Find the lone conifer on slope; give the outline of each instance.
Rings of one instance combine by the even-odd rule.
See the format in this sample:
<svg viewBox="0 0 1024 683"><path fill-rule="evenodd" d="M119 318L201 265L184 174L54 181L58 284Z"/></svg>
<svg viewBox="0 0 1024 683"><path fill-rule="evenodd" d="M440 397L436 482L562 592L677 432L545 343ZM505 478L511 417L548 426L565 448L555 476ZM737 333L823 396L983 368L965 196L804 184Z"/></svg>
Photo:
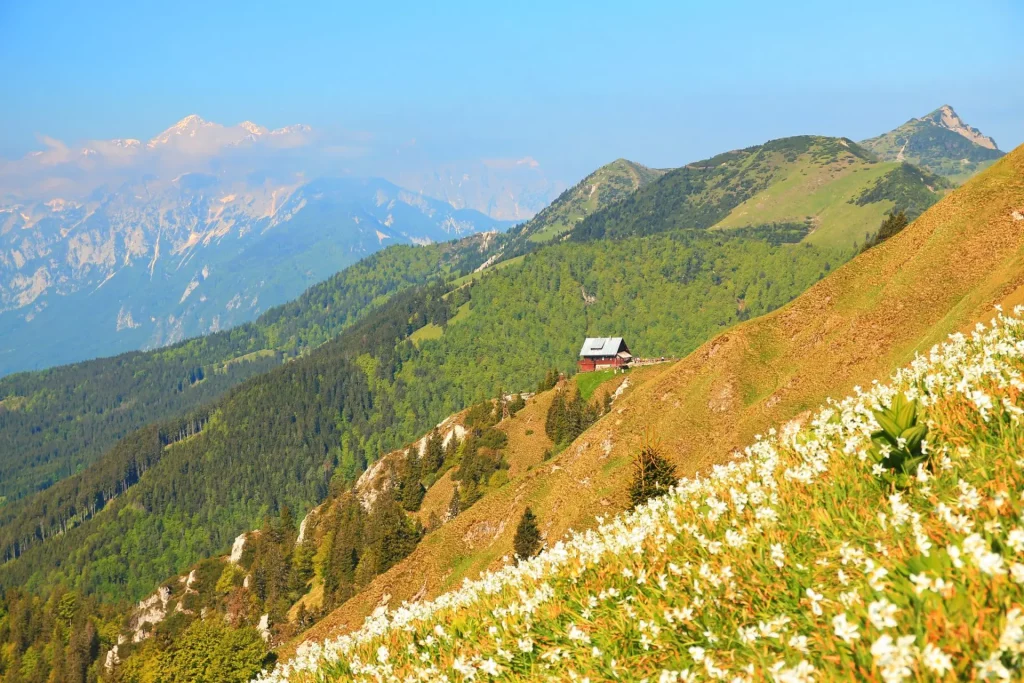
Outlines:
<svg viewBox="0 0 1024 683"><path fill-rule="evenodd" d="M520 560L528 559L538 554L541 549L541 539L536 517L528 506L522 516L517 528L513 543L516 556Z"/></svg>
<svg viewBox="0 0 1024 683"><path fill-rule="evenodd" d="M639 506L649 499L666 493L678 480L675 466L669 462L661 455L659 444L649 437L645 437L640 449L633 461L633 478L629 490L631 503L633 507Z"/></svg>

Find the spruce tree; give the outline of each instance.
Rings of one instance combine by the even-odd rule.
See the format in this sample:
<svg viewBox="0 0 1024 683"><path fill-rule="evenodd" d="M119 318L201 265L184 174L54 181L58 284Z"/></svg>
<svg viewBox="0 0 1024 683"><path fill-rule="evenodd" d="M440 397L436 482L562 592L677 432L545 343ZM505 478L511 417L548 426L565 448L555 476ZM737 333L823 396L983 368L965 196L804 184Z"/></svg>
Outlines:
<svg viewBox="0 0 1024 683"><path fill-rule="evenodd" d="M538 554L541 548L541 538L536 518L531 509L527 507L524 512L517 527L513 543L515 554L518 561L528 559Z"/></svg>
<svg viewBox="0 0 1024 683"><path fill-rule="evenodd" d="M460 493L458 487L454 487L453 494L449 504L446 517L446 521L453 519L458 515L461 509Z"/></svg>
<svg viewBox="0 0 1024 683"><path fill-rule="evenodd" d="M444 450L441 437L436 428L431 433L428 439L422 461L422 469L424 474L431 474L440 470L444 461Z"/></svg>
<svg viewBox="0 0 1024 683"><path fill-rule="evenodd" d="M677 478L675 466L669 462L661 455L659 445L646 439L633 460L633 478L629 490L632 507L638 506L651 498L664 494L677 482Z"/></svg>

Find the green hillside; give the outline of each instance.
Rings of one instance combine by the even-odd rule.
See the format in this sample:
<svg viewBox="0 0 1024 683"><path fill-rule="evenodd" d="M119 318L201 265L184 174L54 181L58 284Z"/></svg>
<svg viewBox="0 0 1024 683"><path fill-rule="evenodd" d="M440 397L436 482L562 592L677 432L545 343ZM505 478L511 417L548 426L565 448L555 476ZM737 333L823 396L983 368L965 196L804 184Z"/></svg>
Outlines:
<svg viewBox="0 0 1024 683"><path fill-rule="evenodd" d="M0 500L12 501L48 486L88 466L122 437L143 425L176 416L218 397L240 382L279 366L282 361L317 347L381 304L395 292L445 274L457 275L471 270L489 256L489 248L498 242L492 237L474 236L458 242L419 247L395 246L363 260L310 289L293 302L271 309L254 322L150 352L136 352L30 373L0 377ZM10 513L0 504L0 526Z"/></svg>
<svg viewBox="0 0 1024 683"><path fill-rule="evenodd" d="M928 173L903 169L898 163L879 163L872 154L848 139L813 136L802 136L771 141L765 144L720 155L673 170L621 202L584 220L573 233L573 240L587 240L649 234L677 229L739 228L777 230L781 228L803 234L806 241L827 246L849 247L875 230L886 213L905 209L913 217L939 199L946 182Z"/></svg>
<svg viewBox="0 0 1024 683"><path fill-rule="evenodd" d="M108 422L95 431L111 444L93 464L41 492L0 507L0 591L6 595L0 621L0 667L32 665L44 678L67 638L44 626L69 594L81 626L95 624L99 646L111 648L130 617L129 603L151 594L163 581L175 587L184 609L154 628L137 661L157 670L195 637L211 642L250 637L264 615L276 634L298 633L321 614L299 613L300 607L341 603L340 612L361 620L381 599L383 586L402 599L438 591L499 561L511 532L507 510L528 494L556 538L573 522L587 524L598 509L621 510L625 451L654 420L683 419L690 426L667 433L690 472L713 456L693 449L725 449L771 416L793 415L822 400L821 390L889 365L890 335L921 333L905 313L872 326L872 355L842 345L868 334L838 335L835 329L790 334L775 330L779 312L762 325L736 324L778 310L810 287L802 305L814 325L833 298L824 296L864 263L888 259L937 225L931 217L840 269L855 252L848 214L799 231L781 210L768 219L718 226L744 202L801 174L823 169L819 184L841 188L815 200L823 215L837 202L884 212L932 200L920 187L932 178L910 165L877 163L869 153L846 140L807 137L776 141L666 173L578 222L567 240L550 240L470 274L505 244L500 240L404 261L402 256L376 264L360 278L339 274L349 286L323 290L323 297L298 303L277 327L272 319L256 342L210 358L211 367L245 367L246 359L268 363L264 371L196 403L182 401L115 442ZM547 431L544 421L517 428L516 443L529 444L530 461L504 449L506 442L487 425L439 471L401 473L402 497L361 518L360 503L339 508L360 524L334 523L333 544L346 529L362 530L343 544L296 548L295 520L326 499L342 500L369 465L422 435L446 417L491 396L534 388L554 368L571 372L581 337L622 334L638 356L688 357L677 365L632 373L622 402L571 446L555 453L532 435ZM1007 240L990 240L986 265L956 258L971 286L984 274L995 288L1017 276L1001 267ZM238 534L260 528L266 542L241 562L248 572L228 570L214 580L212 558L227 552ZM155 372L158 354L142 355L144 364L111 377L105 389L122 405L121 382ZM192 606L203 604L225 609L231 628L207 635ZM577 406L556 434L563 447L597 416ZM75 423L103 382L91 375L86 390L54 424ZM875 309L879 285L872 280L853 288L846 306ZM791 369L843 362L805 391ZM438 526L404 496L424 484L418 503L436 514L463 505L455 519ZM941 266L971 244L962 235L925 261ZM919 315L952 323L963 316L943 300ZM971 289L943 270L944 295L971 298ZM4 409L14 414L47 392L18 392ZM200 364L178 381L202 386L210 371ZM793 340L828 340L830 351L803 352ZM192 568L200 573L196 598L178 577ZM990 220L966 213L982 240ZM803 207L813 192L792 190L788 202ZM995 190L985 193L987 211L1003 210ZM976 196L929 210L940 217ZM901 268L904 277L925 278L933 271ZM342 566L323 559L339 547ZM900 279L884 268L883 284ZM332 613L317 629L339 623ZM37 434L26 420L19 434Z"/></svg>
<svg viewBox="0 0 1024 683"><path fill-rule="evenodd" d="M993 140L961 120L951 106L945 105L923 117L912 119L888 133L863 141L859 144L875 153L881 160L905 162L919 166L936 174L944 176L957 183L961 182L987 167L1004 155Z"/></svg>
<svg viewBox="0 0 1024 683"><path fill-rule="evenodd" d="M533 560L504 566L435 599L376 613L362 628L301 651L293 661L259 680L269 683L325 681L435 680L443 676L490 680L850 680L1014 680L1024 672L1024 623L1020 587L1024 581L1022 511L1024 428L1018 382L1024 367L1024 326L1019 318L1005 318L988 332L957 338L869 390L822 407L799 428L774 429L705 477L683 480L671 493L558 543ZM879 436L890 424L879 408L915 396L900 424L919 421L918 435L897 449L924 453L903 475L898 459L878 455L898 447Z"/></svg>
<svg viewBox="0 0 1024 683"><path fill-rule="evenodd" d="M573 530L593 528L596 514L604 517L629 507L633 460L641 444L655 442L680 475L705 477L716 466L734 461L732 454L772 431L786 432L808 422L812 410L836 396L859 391L928 350L952 332L974 329L975 321L990 319L994 303L1009 309L1024 300L1024 237L1015 216L1024 196L1024 150L1017 151L936 205L896 236L852 260L780 310L727 330L675 364L631 371L625 391L609 411L565 449L530 470L510 474L507 485L493 491L426 537L408 557L380 576L302 637L316 643L355 631L385 602L427 601L504 564L502 558L512 551L515 526L527 505L535 513L549 546ZM846 530L848 523L827 515L844 515L845 488L831 504L816 505L807 500L799 505L828 520L828 526ZM1020 398L1012 387L1006 399L1019 403ZM1006 441L1001 447L1012 452L1020 446ZM968 424L950 418L950 429ZM993 473L989 491L1002 481ZM455 614L449 624L465 623ZM655 561L660 555L644 551Z"/></svg>
<svg viewBox="0 0 1024 683"><path fill-rule="evenodd" d="M507 253L518 253L526 248L549 242L568 233L584 218L631 195L632 193L658 179L668 171L661 169L652 169L624 159L618 159L600 168L563 193L530 221L509 231L510 242Z"/></svg>
<svg viewBox="0 0 1024 683"><path fill-rule="evenodd" d="M725 327L782 306L850 254L725 235L669 234L617 243L559 245L527 256L521 263L489 273L471 288L456 288L450 297L441 283L406 290L314 352L242 384L222 400L202 409L199 434L149 458L146 443L171 443L180 429L176 420L126 437L135 446L118 445L94 466L19 504L8 504L0 538L3 557L23 556L0 568L0 585L38 581L42 586L69 581L87 593L138 597L157 581L222 548L238 533L258 524L263 514L286 504L298 512L322 499L332 478L351 482L367 462L417 436L446 416L505 387L524 391L535 385L548 367L573 368L580 338L610 330L626 335L637 354L682 356ZM139 561L96 570L93 560L127 551L126 540L137 538ZM171 484L183 473L211 469L203 487L179 489ZM411 342L410 336L428 324L444 329L442 335ZM131 512L137 500L148 513L138 518ZM203 533L178 535L179 524ZM96 498L111 505L97 514ZM81 525L56 538L48 538L74 524ZM286 484L287 471L304 474ZM88 537L89 553L75 550ZM268 477L280 485L257 485Z"/></svg>

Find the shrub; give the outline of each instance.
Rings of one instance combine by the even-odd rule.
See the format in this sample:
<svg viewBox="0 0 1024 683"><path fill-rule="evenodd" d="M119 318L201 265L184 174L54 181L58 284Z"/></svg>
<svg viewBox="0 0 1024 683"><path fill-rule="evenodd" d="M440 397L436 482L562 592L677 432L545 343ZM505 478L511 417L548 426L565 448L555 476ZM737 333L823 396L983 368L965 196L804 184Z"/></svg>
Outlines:
<svg viewBox="0 0 1024 683"><path fill-rule="evenodd" d="M640 505L649 499L666 493L677 482L676 468L661 455L659 445L649 438L645 438L644 442L633 460L633 476L629 491L631 503L633 507Z"/></svg>
<svg viewBox="0 0 1024 683"><path fill-rule="evenodd" d="M517 560L528 559L538 554L541 549L541 538L536 518L531 509L527 506L519 522L513 542L514 549Z"/></svg>

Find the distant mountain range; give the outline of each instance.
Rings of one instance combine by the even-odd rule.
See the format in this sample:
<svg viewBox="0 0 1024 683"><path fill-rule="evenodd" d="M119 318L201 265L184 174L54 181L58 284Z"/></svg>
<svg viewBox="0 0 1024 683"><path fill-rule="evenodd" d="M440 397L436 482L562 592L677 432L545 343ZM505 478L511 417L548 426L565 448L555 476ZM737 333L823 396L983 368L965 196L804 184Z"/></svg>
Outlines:
<svg viewBox="0 0 1024 683"><path fill-rule="evenodd" d="M486 160L396 172L401 187L387 180L323 176L324 158L312 163L309 150L323 146L316 130L301 124L271 130L248 121L228 127L191 115L145 142L134 139L91 141L73 147L45 138L47 149L0 166L0 374L166 344L242 323L387 244L435 242L510 226L495 216L519 221L544 210L517 228L497 258L515 256L551 240L659 232L677 227L767 229L826 245L853 244L875 229L885 212L901 209L917 215L950 187L1003 155L994 141L963 121L950 106L945 106L861 144L846 139L805 136L729 152L673 170L656 170L622 159L602 167L559 196L534 159Z"/></svg>
<svg viewBox="0 0 1024 683"><path fill-rule="evenodd" d="M960 182L990 165L1005 154L998 147L995 140L963 121L950 105L944 105L925 116L912 119L890 132L862 141L861 145L878 155L880 159L890 161L905 161L951 179L955 182Z"/></svg>
<svg viewBox="0 0 1024 683"><path fill-rule="evenodd" d="M508 224L471 209L461 209L380 179L324 178L311 181L293 167L287 153L311 134L308 126L292 126L271 131L248 122L227 128L191 115L145 143L133 139L93 142L77 150L52 148L21 161L27 172L5 186L8 201L0 205L0 374L70 362L140 348L151 348L242 323L374 251L390 244L440 242L476 232L504 229Z"/></svg>

